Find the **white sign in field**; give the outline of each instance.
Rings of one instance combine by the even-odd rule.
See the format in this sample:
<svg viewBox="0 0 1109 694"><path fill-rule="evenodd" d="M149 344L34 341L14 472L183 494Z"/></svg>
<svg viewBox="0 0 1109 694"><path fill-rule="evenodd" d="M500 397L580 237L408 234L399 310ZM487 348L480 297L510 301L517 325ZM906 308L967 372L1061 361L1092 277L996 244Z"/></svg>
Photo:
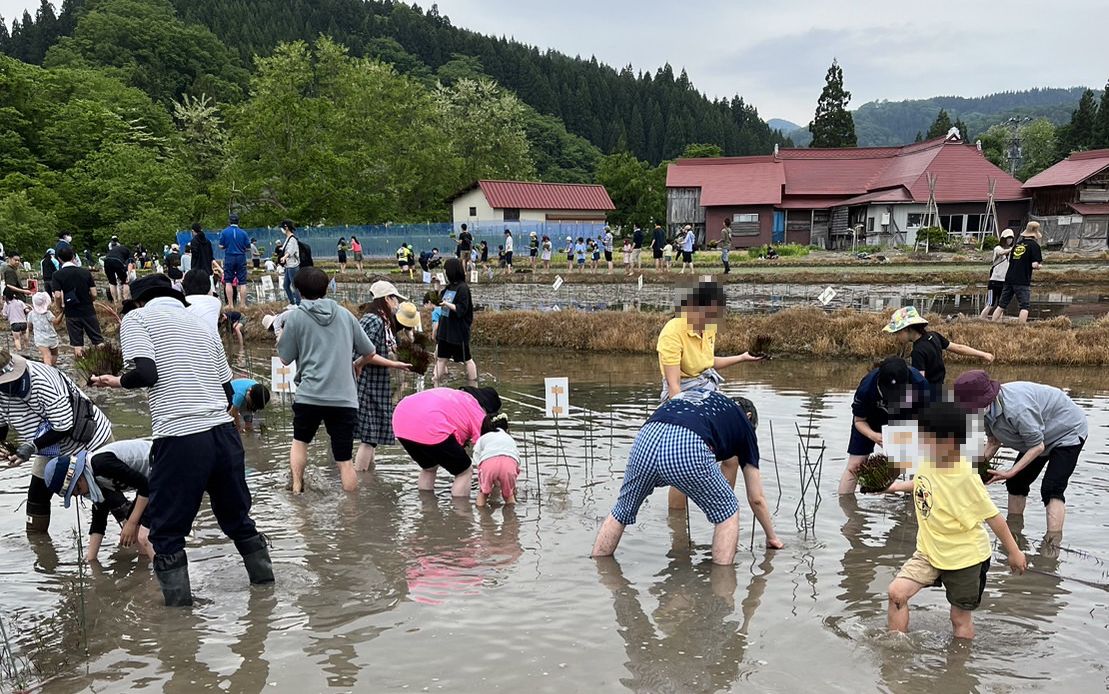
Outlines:
<svg viewBox="0 0 1109 694"><path fill-rule="evenodd" d="M295 362L287 365L283 364L279 357L271 357L271 376L272 392L285 394L283 393L293 394L296 390L295 378L297 366Z"/></svg>
<svg viewBox="0 0 1109 694"><path fill-rule="evenodd" d="M568 402L569 392L567 377L556 377L552 378L545 378L545 395L546 417L556 419L568 416L569 406Z"/></svg>

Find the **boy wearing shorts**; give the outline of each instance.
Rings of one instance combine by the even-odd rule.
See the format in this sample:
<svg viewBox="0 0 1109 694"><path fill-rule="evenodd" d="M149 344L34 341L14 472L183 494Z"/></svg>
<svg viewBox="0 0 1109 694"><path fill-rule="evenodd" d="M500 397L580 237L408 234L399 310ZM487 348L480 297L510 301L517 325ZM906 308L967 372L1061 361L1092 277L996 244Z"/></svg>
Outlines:
<svg viewBox="0 0 1109 694"><path fill-rule="evenodd" d="M919 414L918 429L925 460L913 480L896 482L886 490L912 492L918 527L916 551L889 586L888 629L897 632L907 632L909 621L908 602L921 588L944 586L950 606L950 617L955 638L971 639L974 635L972 612L980 605L992 554L990 541L982 522L989 525L1007 553L1010 570L1019 574L1025 571L1027 563L1004 519L990 498L976 470L961 452L967 437L967 415L954 403L940 402L931 404Z"/></svg>

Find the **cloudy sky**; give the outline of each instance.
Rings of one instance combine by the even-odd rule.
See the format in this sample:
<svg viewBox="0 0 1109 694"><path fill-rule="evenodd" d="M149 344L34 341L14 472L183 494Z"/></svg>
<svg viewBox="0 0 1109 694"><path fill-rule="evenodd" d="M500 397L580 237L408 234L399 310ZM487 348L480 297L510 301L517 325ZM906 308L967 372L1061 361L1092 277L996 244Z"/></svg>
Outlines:
<svg viewBox="0 0 1109 694"><path fill-rule="evenodd" d="M1041 86L1104 85L1109 73L1105 34L1109 21L1109 3L1105 0L1008 0L999 3L980 0L937 0L909 3L886 0L852 0L834 3L827 0L694 0L683 2L652 0L437 0L441 11L456 25L586 57L593 55L608 64L654 70L664 63L687 70L695 86L713 96L743 95L765 118L780 117L804 124L810 121L829 61L838 56L855 106L876 98L893 100L951 94L969 96ZM38 0L0 0L0 15L10 19Z"/></svg>

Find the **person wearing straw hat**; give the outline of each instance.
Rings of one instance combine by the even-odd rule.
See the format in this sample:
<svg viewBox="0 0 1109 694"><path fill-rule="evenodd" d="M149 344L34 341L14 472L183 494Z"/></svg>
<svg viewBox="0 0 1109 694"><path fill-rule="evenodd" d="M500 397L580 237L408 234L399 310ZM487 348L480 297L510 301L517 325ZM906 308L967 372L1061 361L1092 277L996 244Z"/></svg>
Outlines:
<svg viewBox="0 0 1109 694"><path fill-rule="evenodd" d="M32 462L26 509L26 528L28 532L48 532L50 516L50 493L44 481L45 467L50 458L59 455L71 455L88 448L98 448L112 439L112 425L103 412L87 398L67 375L51 366L30 361L4 350L0 354L0 442L7 438L10 429L14 430L20 443L8 457L9 464Z"/></svg>
<svg viewBox="0 0 1109 694"><path fill-rule="evenodd" d="M915 307L910 306L898 309L894 312L889 323L883 330L912 345L910 364L924 376L929 385L932 402L942 399L946 370L943 353L945 350L956 354L983 359L988 365L995 359L991 353L981 351L959 343L951 342L941 334L927 329L928 321L921 316Z"/></svg>
<svg viewBox="0 0 1109 694"><path fill-rule="evenodd" d="M134 366L121 376L102 375L91 378L93 385L110 388L147 389L153 439L146 518L149 522L149 539L155 551L153 567L167 607L192 605L192 595L185 544L205 493L223 534L233 540L252 584L267 584L275 581L267 543L250 516L252 500L245 476L245 456L240 435L229 412L233 401L232 375L221 341L187 310L185 296L174 288L167 275L154 273L132 281L130 286L135 307L124 316L119 333L124 360Z"/></svg>
<svg viewBox="0 0 1109 694"><path fill-rule="evenodd" d="M74 495L88 498L92 503L92 518L89 528L89 539L85 558L88 563L96 562L106 529L109 514L121 525L120 546L127 547L137 545L141 553L151 559L156 555L149 541L149 524L145 516L149 495L150 458L153 443L145 438L111 443L92 452L81 451L75 456L58 456L47 463L45 471L46 483L51 492L64 498L64 508L69 508ZM124 492L135 490L136 496L133 502L128 500Z"/></svg>
<svg viewBox="0 0 1109 694"><path fill-rule="evenodd" d="M1008 470L991 470L989 484L1004 481L1008 494L1008 512L1010 516L1023 516L1031 484L1042 472L1041 497L1046 509L1048 534L1061 535L1065 518L1065 492L1088 435L1088 422L1084 411L1064 391L1051 386L1029 382L1013 382L1002 384L980 369L959 375L954 384L954 399L966 412L983 414L987 444L982 456L985 461L991 461L1002 445L1018 451L1016 461Z"/></svg>
<svg viewBox="0 0 1109 694"><path fill-rule="evenodd" d="M1039 241L1042 237L1039 222L1029 222L1010 254L1009 264L1005 277L1005 281L997 307L994 311L992 320L997 321L1001 319L1006 309L1014 297L1018 300L1020 322L1027 322L1029 314L1031 297L1031 287L1033 271L1039 269L1044 261Z"/></svg>
<svg viewBox="0 0 1109 694"><path fill-rule="evenodd" d="M373 468L376 448L380 445L392 445L395 441L391 423L393 411L393 389L390 369L408 370L410 365L393 359L397 346L394 327L398 324L406 328L413 328L421 323L416 307L402 297L392 283L378 280L369 287L372 299L359 322L362 329L373 344L378 361L372 361L363 368L357 383L358 409L355 433L359 443L355 459L355 471L363 472Z"/></svg>
<svg viewBox="0 0 1109 694"><path fill-rule="evenodd" d="M1010 262L1010 254L1014 245L1015 235L1012 229L1007 228L1001 232L998 245L994 247L990 274L987 286L987 295L985 305L979 317L983 319L989 318L994 310L999 304L1000 297L1004 287L1004 282Z"/></svg>
<svg viewBox="0 0 1109 694"><path fill-rule="evenodd" d="M50 295L44 292L38 292L32 298L32 311L27 315L33 331L34 342L39 351L43 363L50 366L56 365L58 356L59 338L56 327L60 320L60 316L56 317L50 310L52 303Z"/></svg>

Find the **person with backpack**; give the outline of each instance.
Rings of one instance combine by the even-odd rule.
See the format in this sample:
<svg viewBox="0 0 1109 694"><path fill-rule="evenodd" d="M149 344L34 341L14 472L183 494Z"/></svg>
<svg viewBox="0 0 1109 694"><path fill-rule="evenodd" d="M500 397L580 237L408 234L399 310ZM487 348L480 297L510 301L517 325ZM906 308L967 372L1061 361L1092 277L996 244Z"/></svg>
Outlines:
<svg viewBox="0 0 1109 694"><path fill-rule="evenodd" d="M94 280L89 270L76 265L73 248L64 248L57 252L63 266L53 274L51 286L55 299L65 316L69 340L74 349L75 356L79 357L83 355L86 335L94 347L104 342L94 304L97 294Z"/></svg>
<svg viewBox="0 0 1109 694"><path fill-rule="evenodd" d="M300 244L295 234L295 226L291 220L284 220L280 224L286 239L281 251L280 263L284 268L284 279L285 291L290 304L300 305L300 296L294 284L294 279L301 266Z"/></svg>

